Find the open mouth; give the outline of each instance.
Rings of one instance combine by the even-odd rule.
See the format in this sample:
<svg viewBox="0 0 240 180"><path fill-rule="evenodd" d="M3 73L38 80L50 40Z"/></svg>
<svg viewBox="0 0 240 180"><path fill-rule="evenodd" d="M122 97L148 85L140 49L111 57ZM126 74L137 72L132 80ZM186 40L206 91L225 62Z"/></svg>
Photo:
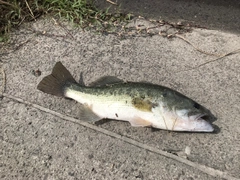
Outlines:
<svg viewBox="0 0 240 180"><path fill-rule="evenodd" d="M188 121L182 121L182 122L177 125L179 125L178 130L186 131L199 132L213 132L214 130L214 129L211 124L211 123L208 122L209 115L204 113L200 113L202 114L198 114L189 116L189 117Z"/></svg>
<svg viewBox="0 0 240 180"><path fill-rule="evenodd" d="M198 114L196 115L192 115L191 114L190 119L195 120L207 120L208 119L208 115L206 114Z"/></svg>
<svg viewBox="0 0 240 180"><path fill-rule="evenodd" d="M203 120L211 124L212 122L213 124L214 119L215 121L214 117L208 114L203 114L198 116L197 116L196 120Z"/></svg>
<svg viewBox="0 0 240 180"><path fill-rule="evenodd" d="M200 132L213 132L214 130L213 126L212 125L210 121L209 123L209 118L211 118L211 114L210 116L209 114L204 112L202 113L194 113L196 114L191 113L181 112L176 113L179 115L175 124L174 125L174 130L179 131L183 131ZM190 114L192 115L189 115Z"/></svg>
<svg viewBox="0 0 240 180"><path fill-rule="evenodd" d="M206 114L199 114L201 115L197 116L197 119L208 120L209 118L210 117Z"/></svg>
<svg viewBox="0 0 240 180"><path fill-rule="evenodd" d="M196 130L198 130L206 132L213 132L214 130L214 129L211 124L211 123L208 122L209 118L209 115L207 114L198 114L200 115L196 115L195 119L196 123Z"/></svg>

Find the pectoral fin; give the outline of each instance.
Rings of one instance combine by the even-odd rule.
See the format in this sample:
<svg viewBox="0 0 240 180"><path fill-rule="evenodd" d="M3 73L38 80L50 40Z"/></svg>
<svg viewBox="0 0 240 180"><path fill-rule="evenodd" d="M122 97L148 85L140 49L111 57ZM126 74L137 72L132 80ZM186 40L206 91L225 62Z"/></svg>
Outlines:
<svg viewBox="0 0 240 180"><path fill-rule="evenodd" d="M136 127L143 127L150 126L153 124L150 122L149 121L137 116L136 116L130 121L129 121L131 124L131 126Z"/></svg>

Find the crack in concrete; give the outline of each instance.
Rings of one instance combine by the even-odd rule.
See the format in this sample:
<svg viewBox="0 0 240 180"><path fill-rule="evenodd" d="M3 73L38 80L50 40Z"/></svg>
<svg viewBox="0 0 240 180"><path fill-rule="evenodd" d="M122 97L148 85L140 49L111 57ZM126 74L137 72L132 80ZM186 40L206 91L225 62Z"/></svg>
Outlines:
<svg viewBox="0 0 240 180"><path fill-rule="evenodd" d="M149 146L146 144L139 142L127 137L118 134L102 128L96 126L85 122L75 118L59 113L39 105L29 102L17 97L4 93L3 92L3 96L12 100L17 101L26 105L31 106L34 108L58 117L66 121L81 125L99 132L114 138L118 139L135 146L152 152L179 162L187 165L191 167L199 170L205 173L214 177L227 179L228 180L240 180L240 179L234 177L225 172L194 162L191 161L180 157L171 153Z"/></svg>
<svg viewBox="0 0 240 180"><path fill-rule="evenodd" d="M2 76L2 86L0 86L0 98L4 97L3 96L4 90L5 92L6 82L6 75L3 68L3 64L2 66L1 64L0 69Z"/></svg>

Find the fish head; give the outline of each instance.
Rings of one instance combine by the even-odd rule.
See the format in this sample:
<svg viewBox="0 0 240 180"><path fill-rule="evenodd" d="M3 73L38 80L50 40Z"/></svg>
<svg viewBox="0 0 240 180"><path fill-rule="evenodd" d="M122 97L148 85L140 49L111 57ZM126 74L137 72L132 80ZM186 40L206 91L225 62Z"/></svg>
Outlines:
<svg viewBox="0 0 240 180"><path fill-rule="evenodd" d="M165 99L166 104L164 114L166 120L166 116L170 119L171 119L172 126L172 130L177 131L181 131L202 132L213 132L214 130L210 122L207 121L207 119L213 117L213 116L210 111L196 102L189 98L177 92L174 92L167 96L169 97Z"/></svg>

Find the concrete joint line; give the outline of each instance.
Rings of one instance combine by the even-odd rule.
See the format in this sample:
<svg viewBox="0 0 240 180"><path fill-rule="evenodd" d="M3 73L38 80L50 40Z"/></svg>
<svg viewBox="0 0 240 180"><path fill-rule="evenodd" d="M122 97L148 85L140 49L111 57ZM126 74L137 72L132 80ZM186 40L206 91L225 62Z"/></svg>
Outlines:
<svg viewBox="0 0 240 180"><path fill-rule="evenodd" d="M221 171L207 166L196 163L172 154L153 147L147 145L136 141L132 139L107 130L88 123L81 121L78 119L71 117L65 115L54 111L36 104L29 102L14 96L3 93L4 98L5 97L26 105L31 106L34 108L50 114L58 117L66 121L67 121L81 125L99 132L104 134L118 139L138 147L152 152L177 161L185 164L191 167L199 170L205 173L214 177L227 179L230 180L240 180L240 179L233 177L226 172Z"/></svg>
<svg viewBox="0 0 240 180"><path fill-rule="evenodd" d="M0 67L0 70L2 74L2 87L0 84L0 99L2 97L5 90L6 82L6 77L2 64Z"/></svg>

